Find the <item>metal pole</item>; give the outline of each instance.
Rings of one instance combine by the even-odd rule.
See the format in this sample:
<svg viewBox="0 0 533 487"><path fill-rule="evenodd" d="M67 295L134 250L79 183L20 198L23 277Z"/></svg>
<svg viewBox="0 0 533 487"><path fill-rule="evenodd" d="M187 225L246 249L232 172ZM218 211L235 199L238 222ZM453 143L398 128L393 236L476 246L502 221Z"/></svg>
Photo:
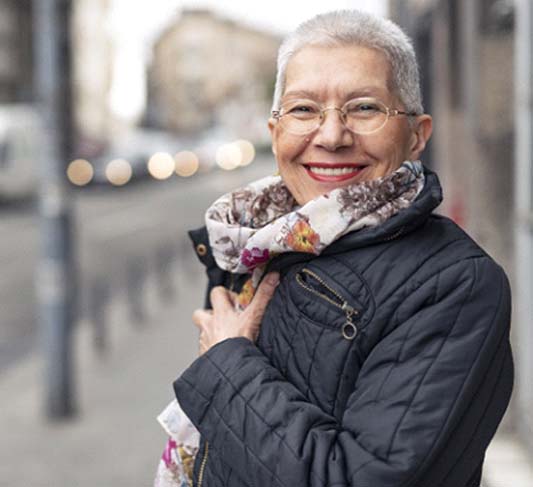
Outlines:
<svg viewBox="0 0 533 487"><path fill-rule="evenodd" d="M40 168L40 194L39 207L42 238L41 256L37 271L37 293L39 308L38 316L45 362L45 414L50 419L61 419L73 415L75 410L71 346L71 333L74 320L74 299L76 295L72 262L71 214L65 176L66 164L70 154L71 128L70 119L69 32L70 0L33 0L35 44L35 80L37 99L44 121L45 135L38 164Z"/></svg>
<svg viewBox="0 0 533 487"><path fill-rule="evenodd" d="M472 134L477 134L480 122L479 115L480 71L480 61L479 40L480 34L479 25L480 11L479 0L472 0L463 3L458 1L457 5L459 9L462 50L462 58L460 68L462 101L461 102L466 108L466 118Z"/></svg>
<svg viewBox="0 0 533 487"><path fill-rule="evenodd" d="M515 35L515 192L515 264L514 310L514 325L516 376L516 399L518 403L518 416L515 420L519 434L533 453L533 415L531 411L533 404L533 391L531 387L533 364L531 349L533 345L533 331L531 327L531 318L533 311L531 296L533 289L533 221L531 217L533 210L533 193L532 189L533 173L533 56L531 45L533 38L533 7L529 0L516 0L515 5L516 30Z"/></svg>

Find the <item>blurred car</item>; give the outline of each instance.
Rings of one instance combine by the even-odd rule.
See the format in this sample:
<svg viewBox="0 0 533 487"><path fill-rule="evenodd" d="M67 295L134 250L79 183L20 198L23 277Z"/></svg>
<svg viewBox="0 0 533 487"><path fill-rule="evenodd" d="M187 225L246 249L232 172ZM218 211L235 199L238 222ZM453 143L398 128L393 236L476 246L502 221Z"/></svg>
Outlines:
<svg viewBox="0 0 533 487"><path fill-rule="evenodd" d="M34 196L37 190L39 176L38 171L37 156L42 149L42 144L44 137L43 125L36 109L29 105L11 104L13 105L0 105L0 200L7 200L22 199Z"/></svg>
<svg viewBox="0 0 533 487"><path fill-rule="evenodd" d="M91 184L104 185L122 186L132 182L142 180L148 176L147 161L147 157L143 154L134 154L115 152L107 152L90 161L94 171Z"/></svg>
<svg viewBox="0 0 533 487"><path fill-rule="evenodd" d="M220 148L234 141L236 137L223 128L221 127L216 127L202 133L200 137L194 142L192 151L196 154L199 160L200 172L208 172L219 169L221 168L217 162L217 154Z"/></svg>
<svg viewBox="0 0 533 487"><path fill-rule="evenodd" d="M93 167L94 173L91 183L99 185L123 185L148 178L150 174L148 168L148 162L153 155L158 152L166 152L172 156L183 147L183 140L179 139L171 134L162 131L154 130L138 129L127 134L119 139L112 142L106 152L90 161ZM131 173L127 179L128 165ZM117 176L117 181L113 180L113 175Z"/></svg>

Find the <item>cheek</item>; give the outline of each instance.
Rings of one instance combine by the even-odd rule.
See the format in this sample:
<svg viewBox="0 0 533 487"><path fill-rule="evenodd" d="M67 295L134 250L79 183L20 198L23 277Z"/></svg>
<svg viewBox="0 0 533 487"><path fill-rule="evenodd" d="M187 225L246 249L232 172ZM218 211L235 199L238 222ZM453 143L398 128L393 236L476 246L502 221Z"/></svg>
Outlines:
<svg viewBox="0 0 533 487"><path fill-rule="evenodd" d="M289 169L296 164L297 157L305 150L306 143L300 138L295 138L288 136L278 137L275 146L275 151L276 159L281 168L285 168Z"/></svg>
<svg viewBox="0 0 533 487"><path fill-rule="evenodd" d="M363 142L363 146L366 152L373 157L380 163L391 165L398 165L408 158L409 152L409 139L407 135L402 132L396 131L392 131L378 137L368 138Z"/></svg>

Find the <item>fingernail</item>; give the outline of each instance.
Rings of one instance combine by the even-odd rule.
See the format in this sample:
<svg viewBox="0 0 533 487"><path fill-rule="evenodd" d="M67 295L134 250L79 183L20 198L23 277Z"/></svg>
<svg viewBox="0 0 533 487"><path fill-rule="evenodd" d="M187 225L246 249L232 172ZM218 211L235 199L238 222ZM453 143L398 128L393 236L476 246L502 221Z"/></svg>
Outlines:
<svg viewBox="0 0 533 487"><path fill-rule="evenodd" d="M279 282L279 280L280 276L278 272L273 272L264 278L267 280L267 283L273 286L277 285Z"/></svg>

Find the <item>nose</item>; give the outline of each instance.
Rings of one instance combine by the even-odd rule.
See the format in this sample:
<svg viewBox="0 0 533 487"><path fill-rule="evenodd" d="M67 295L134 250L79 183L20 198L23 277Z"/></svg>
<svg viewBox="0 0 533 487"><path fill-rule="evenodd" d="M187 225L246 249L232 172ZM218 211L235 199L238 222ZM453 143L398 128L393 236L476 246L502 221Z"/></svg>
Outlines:
<svg viewBox="0 0 533 487"><path fill-rule="evenodd" d="M324 108L324 117L321 125L316 132L314 139L314 143L324 148L329 151L335 151L342 147L347 147L353 145L353 135L346 127L343 122L340 109L333 107Z"/></svg>

